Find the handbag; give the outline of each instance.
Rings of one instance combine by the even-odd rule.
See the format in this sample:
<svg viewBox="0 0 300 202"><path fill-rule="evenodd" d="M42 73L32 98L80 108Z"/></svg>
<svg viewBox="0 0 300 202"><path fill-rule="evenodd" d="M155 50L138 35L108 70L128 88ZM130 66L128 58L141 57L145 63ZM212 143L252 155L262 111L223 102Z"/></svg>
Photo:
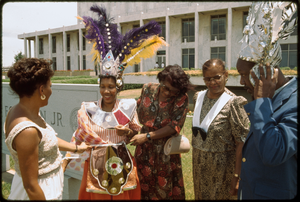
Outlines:
<svg viewBox="0 0 300 202"><path fill-rule="evenodd" d="M86 191L94 193L103 194L118 195L124 191L135 189L137 187L136 170L136 166L134 166L131 155L127 149L125 142L123 142L116 144L108 144L98 145L91 150L90 157L90 161L88 165L87 176L87 180Z"/></svg>
<svg viewBox="0 0 300 202"><path fill-rule="evenodd" d="M164 151L165 155L169 155L176 154L185 153L189 152L190 148L190 144L188 138L185 137L187 136L182 135L178 134L180 135L173 136L167 140L164 146Z"/></svg>

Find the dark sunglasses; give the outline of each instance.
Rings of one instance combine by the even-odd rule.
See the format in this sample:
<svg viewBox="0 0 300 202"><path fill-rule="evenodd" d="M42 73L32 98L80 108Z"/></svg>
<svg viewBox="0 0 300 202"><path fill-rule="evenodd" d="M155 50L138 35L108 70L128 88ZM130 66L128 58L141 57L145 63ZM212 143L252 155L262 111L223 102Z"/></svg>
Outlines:
<svg viewBox="0 0 300 202"><path fill-rule="evenodd" d="M219 81L224 73L220 74L222 75L217 75L213 77L203 77L203 80L206 82L211 82L212 80L217 81Z"/></svg>
<svg viewBox="0 0 300 202"><path fill-rule="evenodd" d="M162 83L160 83L160 87L165 91L167 91L171 94L176 95L178 95L180 91L176 90L177 91L171 90L167 87L167 86Z"/></svg>
<svg viewBox="0 0 300 202"><path fill-rule="evenodd" d="M200 132L200 134L202 138L204 142L207 136L207 133L201 128L197 127L192 127L192 132L195 138Z"/></svg>

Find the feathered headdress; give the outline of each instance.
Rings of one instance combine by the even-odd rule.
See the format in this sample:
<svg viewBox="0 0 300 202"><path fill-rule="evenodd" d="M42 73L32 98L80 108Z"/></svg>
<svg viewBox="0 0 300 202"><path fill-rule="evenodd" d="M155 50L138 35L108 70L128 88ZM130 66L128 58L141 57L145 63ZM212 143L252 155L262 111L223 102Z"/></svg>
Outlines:
<svg viewBox="0 0 300 202"><path fill-rule="evenodd" d="M161 33L161 27L157 22L151 21L143 26L141 27L130 30L123 36L117 29L117 24L112 23L114 19L108 16L105 8L94 5L89 9L98 14L98 19L93 19L90 17L85 16L76 18L83 20L87 33L84 37L94 44L91 53L93 56L93 61L99 66L101 75L106 75L115 76L117 81L117 89L120 90L123 85L122 76L123 72L126 67L140 62L141 58L149 58L153 56L159 48L163 45L167 46L167 43L162 38L157 35Z"/></svg>
<svg viewBox="0 0 300 202"><path fill-rule="evenodd" d="M247 25L245 26L243 31L244 35L241 41L242 44L239 56L240 59L257 63L253 68L261 63L269 63L273 66L277 66L281 61L281 49L278 43L278 39L287 39L294 30L294 29L297 24L297 17L295 14L297 10L297 7L295 3L287 2L273 2L253 2L249 9L249 13L247 19Z"/></svg>

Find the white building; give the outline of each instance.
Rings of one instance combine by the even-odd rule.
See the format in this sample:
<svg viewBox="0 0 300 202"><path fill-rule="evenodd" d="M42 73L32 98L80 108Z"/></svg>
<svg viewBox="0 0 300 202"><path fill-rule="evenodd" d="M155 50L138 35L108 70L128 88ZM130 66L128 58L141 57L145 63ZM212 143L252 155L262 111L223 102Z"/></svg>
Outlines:
<svg viewBox="0 0 300 202"><path fill-rule="evenodd" d="M154 19L162 25L162 35L170 46L161 48L155 57L142 61L141 63L127 68L124 72L131 72L146 71L153 68L157 61L160 65L163 60L165 65L174 64L178 64L183 67L196 68L201 68L203 63L208 59L213 58L220 58L225 61L227 68L235 67L239 49L241 45L239 42L242 38L243 34L243 28L246 23L246 19L251 2L99 2L98 5L102 5L106 8L109 15L114 17L119 29L124 34L132 28L141 26ZM78 20L78 24L71 26L65 26L59 28L20 34L18 38L24 40L24 54L28 57L49 58L53 60L53 70L73 70L94 69L94 65L89 54L92 44L87 43L84 37L85 31L84 25ZM295 31L289 39L279 41L282 47L283 59L280 66L283 67L288 66L292 68L297 66L297 27ZM90 16L97 17L89 9L95 2L77 2L77 9L78 16ZM30 56L31 48L30 41L34 41L34 55Z"/></svg>

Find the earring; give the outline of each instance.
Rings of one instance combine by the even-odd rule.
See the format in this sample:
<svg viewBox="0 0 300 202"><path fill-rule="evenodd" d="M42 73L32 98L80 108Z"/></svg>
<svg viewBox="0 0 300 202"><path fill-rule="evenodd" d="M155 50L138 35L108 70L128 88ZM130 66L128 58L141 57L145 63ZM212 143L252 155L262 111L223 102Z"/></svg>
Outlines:
<svg viewBox="0 0 300 202"><path fill-rule="evenodd" d="M45 94L44 96L43 94L41 97L41 100L45 100L46 98Z"/></svg>

